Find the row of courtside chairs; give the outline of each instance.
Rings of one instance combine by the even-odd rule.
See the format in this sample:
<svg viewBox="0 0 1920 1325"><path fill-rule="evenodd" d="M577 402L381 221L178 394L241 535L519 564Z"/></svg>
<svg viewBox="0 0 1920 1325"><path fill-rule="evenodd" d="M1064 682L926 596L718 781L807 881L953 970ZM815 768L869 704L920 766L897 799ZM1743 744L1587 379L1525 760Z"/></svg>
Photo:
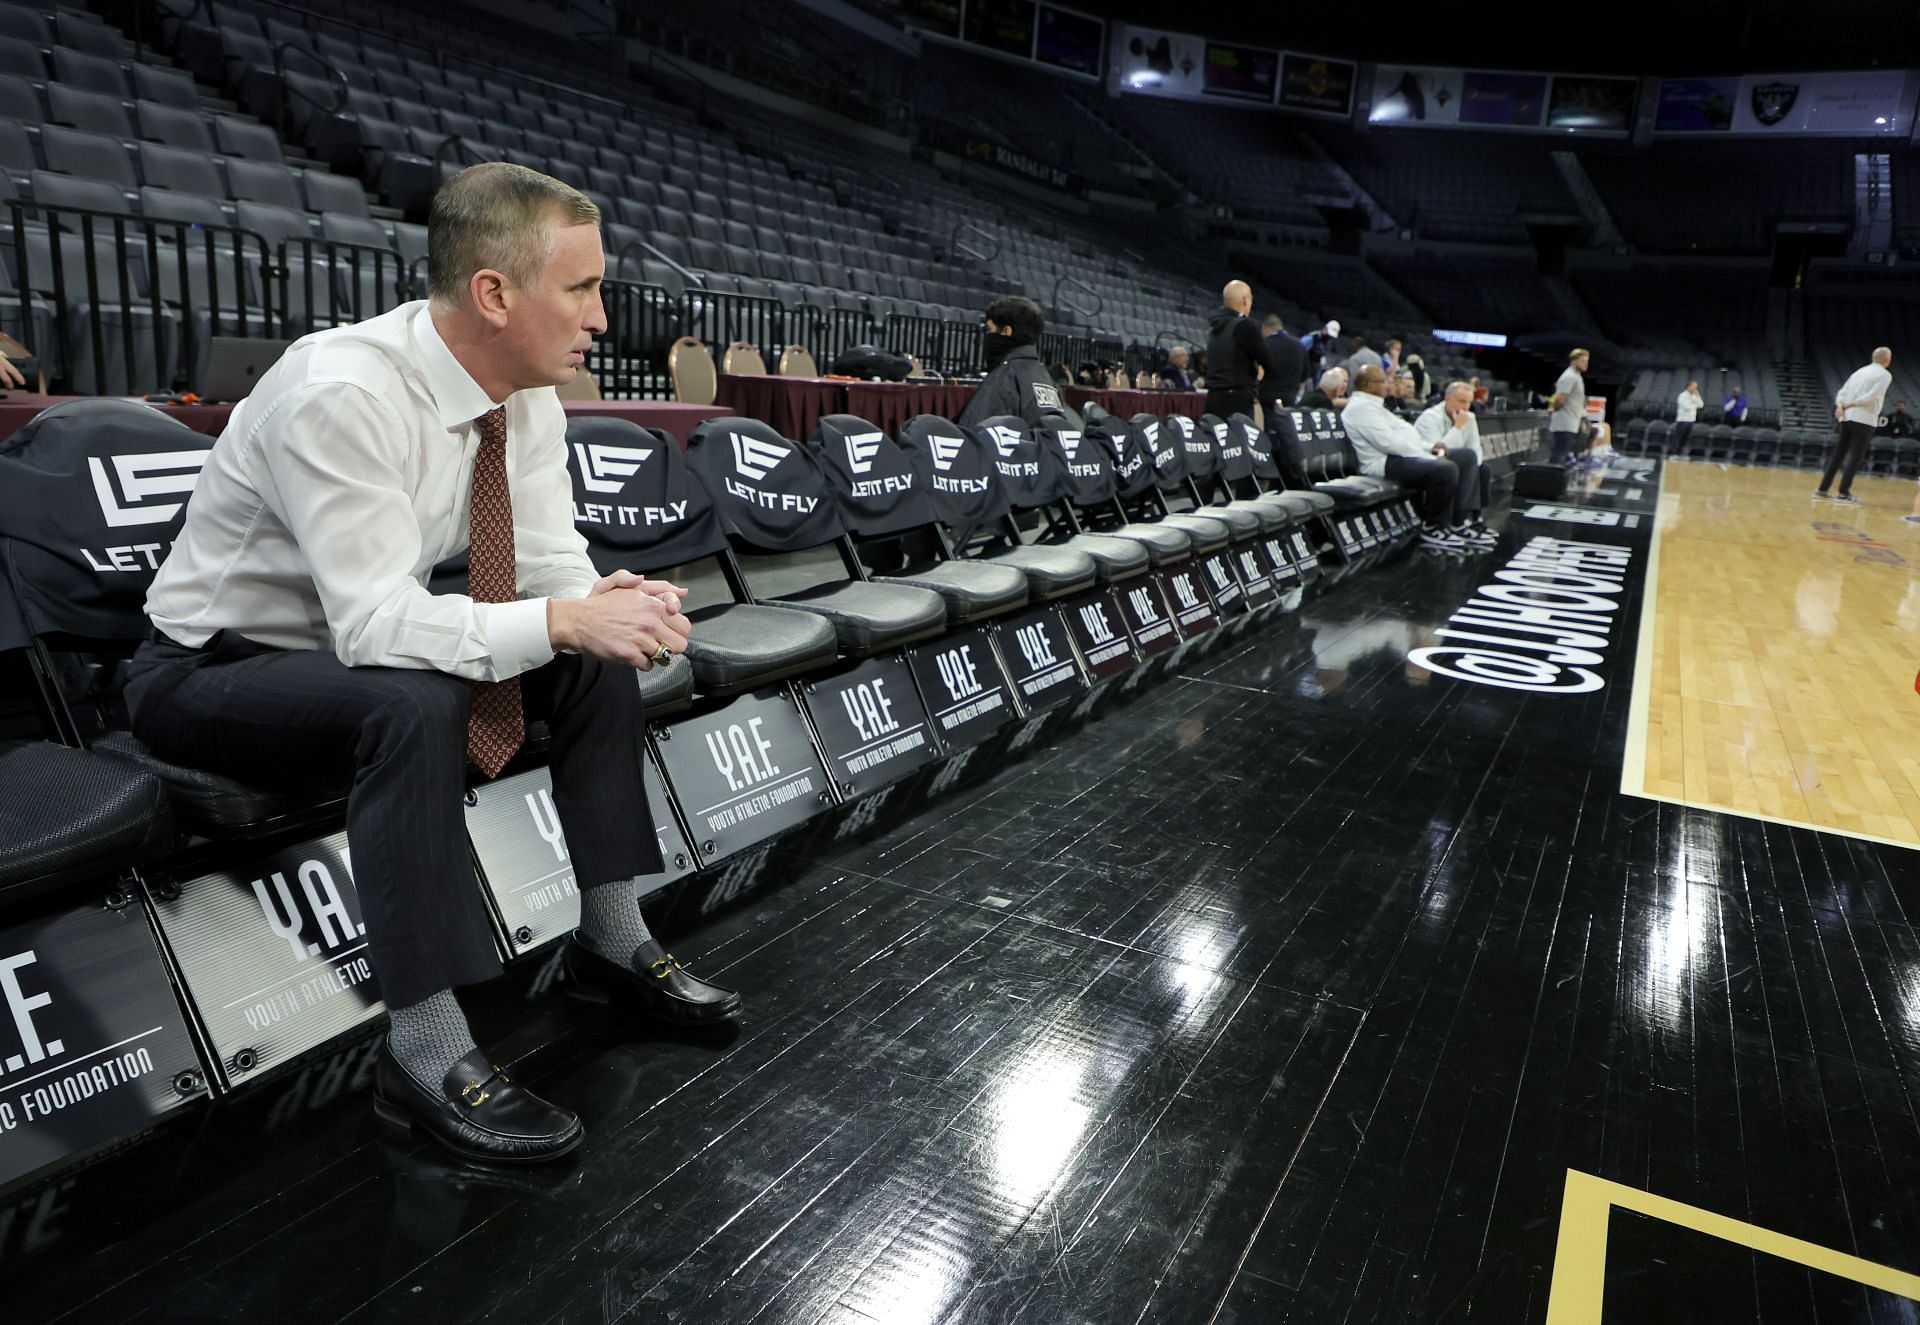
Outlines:
<svg viewBox="0 0 1920 1325"><path fill-rule="evenodd" d="M1676 427L1668 420L1658 419L1648 422L1636 421L1625 424L1620 445L1623 453L1756 466L1819 469L1825 464L1836 439L1836 429L1730 427L1724 424L1696 424L1682 442L1676 442ZM1920 478L1920 438L1897 438L1876 434L1861 471L1876 476Z"/></svg>
<svg viewBox="0 0 1920 1325"><path fill-rule="evenodd" d="M647 702L646 787L667 865L655 888L706 872L731 895L768 869L769 843L796 832L846 839L1006 763L1058 731L1143 695L1152 679L1295 608L1304 594L1379 561L1418 532L1409 495L1390 482L1360 476L1332 412L1283 411L1270 437L1246 418L1115 418L1095 412L1082 427L999 418L968 429L925 414L890 432L853 416L829 415L804 443L740 416L704 421L686 443L612 415L572 417L567 429L576 521L597 566L672 575L691 587L692 640L683 661L635 675ZM261 787L163 761L130 735L118 695L128 656L148 632L144 596L178 531L211 439L139 402L88 399L48 409L0 446L0 664L9 668L11 739L0 741L0 996L13 1015L0 1017L0 1186L21 1182L302 1059L380 1018L343 825L346 789L300 779ZM500 778L471 785L467 821L477 876L505 961L537 954L577 924L578 903L537 731ZM462 591L463 564L436 569L436 590Z"/></svg>

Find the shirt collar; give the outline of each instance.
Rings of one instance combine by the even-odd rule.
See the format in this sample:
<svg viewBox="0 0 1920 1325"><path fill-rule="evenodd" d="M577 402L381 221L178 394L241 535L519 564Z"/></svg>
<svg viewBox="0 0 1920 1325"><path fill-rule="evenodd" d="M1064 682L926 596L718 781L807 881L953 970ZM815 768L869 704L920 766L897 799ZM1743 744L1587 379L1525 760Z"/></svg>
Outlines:
<svg viewBox="0 0 1920 1325"><path fill-rule="evenodd" d="M424 301L412 320L411 335L417 352L414 358L431 396L440 422L449 431L472 422L495 407L495 403L459 362L442 338L432 320L430 303Z"/></svg>

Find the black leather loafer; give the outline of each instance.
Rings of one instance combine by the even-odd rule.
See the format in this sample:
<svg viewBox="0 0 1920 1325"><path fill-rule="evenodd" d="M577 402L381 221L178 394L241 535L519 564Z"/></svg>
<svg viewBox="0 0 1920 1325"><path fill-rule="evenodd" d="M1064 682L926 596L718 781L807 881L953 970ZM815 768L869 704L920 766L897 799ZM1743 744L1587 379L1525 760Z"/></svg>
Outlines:
<svg viewBox="0 0 1920 1325"><path fill-rule="evenodd" d="M395 1126L420 1128L451 1151L467 1159L491 1163L537 1163L557 1158L577 1148L585 1133L577 1116L512 1083L482 1050L477 1049L450 1069L438 1094L422 1087L396 1060L389 1046L384 1046L377 1062L374 1102L377 1115Z"/></svg>
<svg viewBox="0 0 1920 1325"><path fill-rule="evenodd" d="M739 1012L742 1000L736 992L708 983L691 974L655 940L636 948L631 966L623 965L600 953L577 932L569 939L564 956L567 994L580 1001L678 1025L707 1025L727 1020Z"/></svg>

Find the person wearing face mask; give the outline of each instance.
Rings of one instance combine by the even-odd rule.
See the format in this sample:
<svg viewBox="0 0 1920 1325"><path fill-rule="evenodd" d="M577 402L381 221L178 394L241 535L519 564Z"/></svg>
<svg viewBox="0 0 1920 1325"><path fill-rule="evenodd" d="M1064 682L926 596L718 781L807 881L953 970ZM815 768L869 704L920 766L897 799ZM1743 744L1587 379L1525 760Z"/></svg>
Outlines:
<svg viewBox="0 0 1920 1325"><path fill-rule="evenodd" d="M1016 415L1032 426L1049 417L1068 419L1073 427L1080 427L1080 417L1068 405L1061 390L1039 355L1037 343L1044 327L1043 313L1033 300L1017 295L1000 295L986 308L983 344L987 376L973 394L957 421L966 428L990 417Z"/></svg>

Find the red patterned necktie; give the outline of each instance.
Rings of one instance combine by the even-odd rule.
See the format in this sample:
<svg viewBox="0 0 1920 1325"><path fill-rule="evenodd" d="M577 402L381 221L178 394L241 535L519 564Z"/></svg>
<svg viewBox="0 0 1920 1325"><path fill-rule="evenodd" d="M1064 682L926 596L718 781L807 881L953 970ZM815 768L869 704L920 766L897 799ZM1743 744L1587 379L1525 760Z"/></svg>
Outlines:
<svg viewBox="0 0 1920 1325"><path fill-rule="evenodd" d="M495 407L477 420L482 439L475 458L470 508L469 596L478 603L513 602L517 596L513 516L505 459L506 420L504 407ZM518 676L495 682L472 682L467 752L471 761L492 779L525 741L520 681Z"/></svg>

